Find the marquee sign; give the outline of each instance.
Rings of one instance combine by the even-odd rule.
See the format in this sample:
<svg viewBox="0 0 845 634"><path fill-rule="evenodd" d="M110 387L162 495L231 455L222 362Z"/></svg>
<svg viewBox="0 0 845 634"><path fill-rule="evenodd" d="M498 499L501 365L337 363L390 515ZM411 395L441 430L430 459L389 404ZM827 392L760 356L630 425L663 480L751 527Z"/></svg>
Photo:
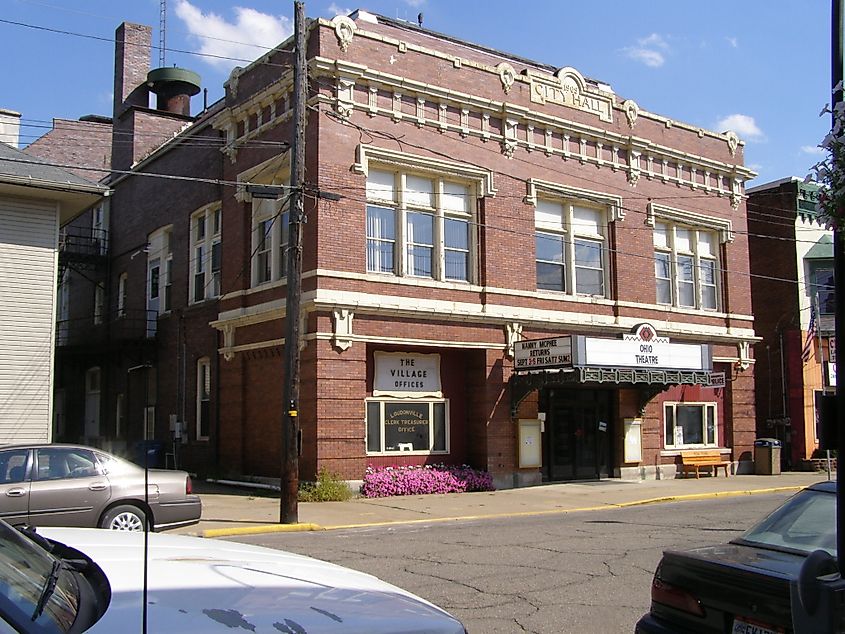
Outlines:
<svg viewBox="0 0 845 634"><path fill-rule="evenodd" d="M535 340L517 341L514 346L514 370L551 369L572 366L572 345L571 336L566 336Z"/></svg>
<svg viewBox="0 0 845 634"><path fill-rule="evenodd" d="M627 367L642 369L712 370L712 356L710 346L706 344L691 344L671 343L668 338L659 336L651 324L643 323L636 326L630 334L624 335L622 339L609 339L581 336L576 337L576 344L573 350L573 365L580 366Z"/></svg>

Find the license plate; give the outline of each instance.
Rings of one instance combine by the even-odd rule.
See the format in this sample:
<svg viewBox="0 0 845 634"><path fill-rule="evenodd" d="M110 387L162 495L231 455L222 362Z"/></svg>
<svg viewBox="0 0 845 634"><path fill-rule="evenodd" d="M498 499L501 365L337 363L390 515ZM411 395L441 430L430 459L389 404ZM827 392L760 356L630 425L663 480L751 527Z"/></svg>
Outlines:
<svg viewBox="0 0 845 634"><path fill-rule="evenodd" d="M784 629L775 627L754 621L736 617L734 620L731 634L783 634Z"/></svg>

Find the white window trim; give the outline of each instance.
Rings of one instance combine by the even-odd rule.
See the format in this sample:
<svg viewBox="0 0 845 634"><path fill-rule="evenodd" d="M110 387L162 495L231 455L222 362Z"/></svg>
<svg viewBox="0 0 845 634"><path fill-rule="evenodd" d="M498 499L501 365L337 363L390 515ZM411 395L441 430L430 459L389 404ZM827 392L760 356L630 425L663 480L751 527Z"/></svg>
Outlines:
<svg viewBox="0 0 845 634"><path fill-rule="evenodd" d="M682 310L696 310L710 314L720 311L722 303L721 298L720 259L718 254L712 256L708 255L702 256L699 252L699 232L711 234L715 233L712 227L704 227L670 221L661 218L661 222L665 222L668 229L667 233L668 247L653 245L653 253L660 253L669 255L670 270L671 304L657 304L663 306L669 306ZM693 280L694 304L690 306L679 304L679 286L681 282L678 269L678 256L692 257L693 261ZM715 300L715 306L706 308L703 304L703 291L704 285L701 280L701 262L714 262ZM691 232L692 251L679 251L676 246L676 229L681 229Z"/></svg>
<svg viewBox="0 0 845 634"><path fill-rule="evenodd" d="M93 320L95 325L100 325L104 323L105 319L105 286L103 282L96 282L94 290L94 303Z"/></svg>
<svg viewBox="0 0 845 634"><path fill-rule="evenodd" d="M623 221L625 217L625 210L622 197L602 192L569 186L539 179L529 178L527 182L527 192L523 202L536 207L538 198L555 199L565 199L582 203L587 207L606 208L607 222Z"/></svg>
<svg viewBox="0 0 845 634"><path fill-rule="evenodd" d="M284 280L283 274L286 270L286 261L283 263L283 256L286 260L286 249L283 250L282 236L289 205L284 199L268 202L274 202L270 211L261 208L261 200L254 199L252 205L252 249L251 284L253 288L266 286ZM270 244L267 252L270 258L270 279L259 281L259 267L258 248L261 238L260 223L271 220L270 237Z"/></svg>
<svg viewBox="0 0 845 634"><path fill-rule="evenodd" d="M201 425L201 412L203 400L201 387L204 379L203 372L203 368L207 368L209 383L208 400L209 406L209 426L211 415L210 409L211 397L211 366L209 357L203 357L197 360L196 371L196 419L195 424L196 430L196 439L199 441L205 441L209 440L209 435L200 435Z"/></svg>
<svg viewBox="0 0 845 634"><path fill-rule="evenodd" d="M665 401L662 405L662 414L661 419L664 438L663 449L670 451L676 451L719 447L719 429L718 404L713 401L685 402L675 401ZM675 445L673 436L673 444L669 445L666 436L666 410L667 406L671 406L675 411L673 414L673 433L675 425L677 427L677 407L681 406L686 407L701 407L705 408L705 418L702 422L703 428L702 427L703 436L706 440L706 408L712 407L714 414L714 443L708 443Z"/></svg>
<svg viewBox="0 0 845 634"><path fill-rule="evenodd" d="M419 456L446 455L450 453L451 425L450 403L448 398L438 398L434 397L413 399L403 399L395 397L374 397L365 399L365 433L364 446L366 455L371 456ZM433 403L443 403L445 412L445 450L411 451L384 451L385 436L383 420L384 403L404 402L412 404L427 403L432 413L430 420L430 446L434 445L434 430ZM367 450L368 444L367 431L370 423L366 419L367 406L371 403L380 403L380 451L374 452Z"/></svg>
<svg viewBox="0 0 845 634"><path fill-rule="evenodd" d="M149 235L148 242L147 269L146 300L147 310L151 310L150 307L151 276L152 267L151 262L159 260L158 300L159 302L158 315L171 312L173 299L171 295L168 303L168 287L172 287L172 263L173 259L172 244L172 237L173 225L168 225L158 229Z"/></svg>
<svg viewBox="0 0 845 634"><path fill-rule="evenodd" d="M441 177L446 174L454 178L448 180L473 182L476 186L475 191L478 198L494 197L497 191L494 186L492 170L488 170L469 164L416 155L367 145L360 143L356 149L356 161L352 166L352 171L367 177L371 160L377 169L383 166L392 171L403 171L422 174L432 177Z"/></svg>
<svg viewBox="0 0 845 634"><path fill-rule="evenodd" d="M366 206L393 210L395 233L393 241L394 249L393 271L387 272L367 270L367 274L372 275L435 281L439 283L474 284L478 275L478 221L476 201L479 197L477 191L477 181L414 169L407 169L388 164L377 164L372 168L394 173L394 200L368 198ZM414 275L410 270L407 235L408 213L424 213L434 216L432 264L431 276ZM469 231L466 280L446 278L446 261L445 219L459 220L467 223ZM419 176L433 182L432 194L434 207L409 202L407 198L407 176ZM458 211L444 208L443 203L446 182L468 187L467 211Z"/></svg>
<svg viewBox="0 0 845 634"><path fill-rule="evenodd" d="M117 311L117 318L125 317L126 313L127 286L128 280L128 273L124 271L119 275L118 282Z"/></svg>
<svg viewBox="0 0 845 634"><path fill-rule="evenodd" d="M691 228L697 228L709 230L717 233L720 244L733 242L734 236L731 220L666 206L655 202L651 202L647 204L646 225L654 228L657 221L662 220L674 224L679 224Z"/></svg>
<svg viewBox="0 0 845 634"><path fill-rule="evenodd" d="M218 281L218 292L214 293L212 265L212 255L214 246L221 243L221 228L214 232L214 220L215 214L222 213L221 203L217 201L201 208L192 214L190 220L190 248L189 257L190 267L188 304L200 303L220 296L220 281ZM204 290L202 299L196 299L196 277L200 272L205 274ZM196 223L199 218L205 218L205 235L201 240L196 233ZM196 254L198 246L203 248L203 261L197 261Z"/></svg>
<svg viewBox="0 0 845 634"><path fill-rule="evenodd" d="M535 218L534 234L541 233L558 236L563 239L564 249L564 258L563 267L566 278L565 290L536 289L541 293L552 293L575 297L608 298L609 278L609 248L607 235L579 232L577 224L573 222L575 206L596 211L602 215L602 226L607 226L609 217L613 214L613 210L594 202L567 197L563 198L548 196L542 196L532 202L536 209L539 199L563 206L560 226L537 222ZM601 241L602 261L602 281L603 293L598 295L577 292L577 269L575 261L575 240L579 238L593 242ZM538 261L535 254L535 263Z"/></svg>

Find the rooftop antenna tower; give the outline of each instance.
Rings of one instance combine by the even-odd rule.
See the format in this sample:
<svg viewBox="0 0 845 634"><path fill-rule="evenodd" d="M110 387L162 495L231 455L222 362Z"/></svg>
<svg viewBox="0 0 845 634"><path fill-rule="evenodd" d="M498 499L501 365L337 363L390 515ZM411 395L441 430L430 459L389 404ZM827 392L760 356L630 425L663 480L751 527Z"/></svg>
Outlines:
<svg viewBox="0 0 845 634"><path fill-rule="evenodd" d="M166 61L166 8L167 4L166 0L160 0L160 18L159 41L159 67L161 68L165 67Z"/></svg>

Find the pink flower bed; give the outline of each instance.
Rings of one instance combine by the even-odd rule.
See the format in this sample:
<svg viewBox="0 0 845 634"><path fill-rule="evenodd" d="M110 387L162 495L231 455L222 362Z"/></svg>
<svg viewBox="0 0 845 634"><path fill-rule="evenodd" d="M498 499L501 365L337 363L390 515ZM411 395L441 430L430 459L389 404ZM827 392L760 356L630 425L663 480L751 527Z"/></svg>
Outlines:
<svg viewBox="0 0 845 634"><path fill-rule="evenodd" d="M361 491L362 496L370 498L406 495L483 491L492 491L494 488L491 474L473 469L466 465L457 466L451 465L438 464L419 466L367 467Z"/></svg>

